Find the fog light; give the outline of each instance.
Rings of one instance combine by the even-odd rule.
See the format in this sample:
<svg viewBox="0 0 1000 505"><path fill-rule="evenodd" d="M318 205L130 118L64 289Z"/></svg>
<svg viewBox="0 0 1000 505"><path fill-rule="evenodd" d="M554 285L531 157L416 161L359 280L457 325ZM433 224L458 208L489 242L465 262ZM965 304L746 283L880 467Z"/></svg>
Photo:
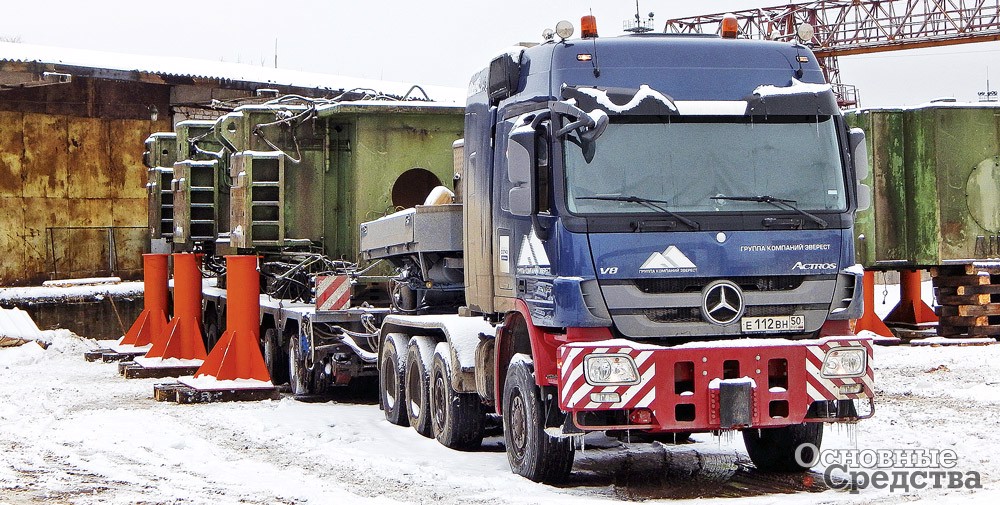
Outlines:
<svg viewBox="0 0 1000 505"><path fill-rule="evenodd" d="M648 425L652 424L653 417L651 410L643 408L639 408L632 411L629 417L632 424L641 425Z"/></svg>
<svg viewBox="0 0 1000 505"><path fill-rule="evenodd" d="M615 392L597 392L595 393L591 393L590 397L592 403L616 403L620 402L620 394Z"/></svg>

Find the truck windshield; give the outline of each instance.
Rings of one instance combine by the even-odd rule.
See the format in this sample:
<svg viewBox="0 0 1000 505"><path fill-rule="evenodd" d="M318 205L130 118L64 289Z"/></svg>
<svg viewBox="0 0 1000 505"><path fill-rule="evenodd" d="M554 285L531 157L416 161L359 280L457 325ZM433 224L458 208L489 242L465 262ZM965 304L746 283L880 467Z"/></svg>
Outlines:
<svg viewBox="0 0 1000 505"><path fill-rule="evenodd" d="M598 196L631 196L665 202L663 206L674 212L703 212L730 211L775 213L775 208L752 201L713 197L764 195L793 202L797 208L807 211L841 211L847 208L845 184L835 123L830 116L758 117L735 118L709 117L686 118L662 117L620 117L614 118L602 137L590 145L568 138L565 142L565 177L569 211L579 214L650 213L655 209L621 202L613 198L580 198Z"/></svg>

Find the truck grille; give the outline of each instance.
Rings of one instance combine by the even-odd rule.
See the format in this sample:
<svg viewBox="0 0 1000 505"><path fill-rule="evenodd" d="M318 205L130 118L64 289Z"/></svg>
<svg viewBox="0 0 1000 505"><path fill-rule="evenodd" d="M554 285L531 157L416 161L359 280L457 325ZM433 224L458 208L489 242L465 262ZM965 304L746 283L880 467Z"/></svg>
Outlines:
<svg viewBox="0 0 1000 505"><path fill-rule="evenodd" d="M653 322L662 323L703 322L700 307L681 307L679 308L657 309L647 309L640 311L648 319ZM811 305L757 305L747 307L744 316L749 317L775 316L792 315L801 310L814 310L818 308ZM821 311L827 306L818 306Z"/></svg>
<svg viewBox="0 0 1000 505"><path fill-rule="evenodd" d="M687 292L699 292L715 278L655 278L653 279L633 279L634 285L644 293L655 294L682 293ZM746 277L732 277L726 278L739 285L743 291L785 291L797 289L803 282L804 276L748 276Z"/></svg>

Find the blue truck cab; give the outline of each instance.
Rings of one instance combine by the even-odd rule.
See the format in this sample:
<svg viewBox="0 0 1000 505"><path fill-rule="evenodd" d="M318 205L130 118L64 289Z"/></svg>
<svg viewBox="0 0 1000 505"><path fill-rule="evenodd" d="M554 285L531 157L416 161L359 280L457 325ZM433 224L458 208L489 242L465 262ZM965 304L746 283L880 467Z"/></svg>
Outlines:
<svg viewBox="0 0 1000 505"><path fill-rule="evenodd" d="M463 168L466 303L469 311L499 323L491 354L493 391L483 397L504 417L509 456L514 471L536 480L559 480L572 463L572 435L595 431L679 437L694 432L742 430L751 458L760 468L794 470L811 466L793 454L801 443L820 444L823 422L853 422L873 414L872 341L853 334L848 321L861 316L861 268L854 263L854 213L869 197L859 182L867 168L863 132L848 129L815 56L801 44L692 35L643 34L604 38L589 33L579 39L554 39L536 46L515 48L497 57L470 81L466 112ZM534 398L522 380L527 374L538 389Z"/></svg>

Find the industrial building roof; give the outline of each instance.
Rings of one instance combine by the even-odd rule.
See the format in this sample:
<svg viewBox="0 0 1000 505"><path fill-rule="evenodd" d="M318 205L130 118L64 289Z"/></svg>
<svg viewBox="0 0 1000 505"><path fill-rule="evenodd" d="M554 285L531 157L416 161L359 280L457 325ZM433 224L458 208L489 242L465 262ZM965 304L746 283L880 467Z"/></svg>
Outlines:
<svg viewBox="0 0 1000 505"><path fill-rule="evenodd" d="M368 79L267 67L236 63L175 57L151 56L43 46L19 43L0 42L0 62L15 62L44 65L46 70L88 76L124 80L141 80L148 81L150 76L157 76L167 84L184 84L184 80L207 79L254 84L336 90L371 89L382 93L403 96L424 97L419 91L410 92L413 85L419 83L408 83ZM465 95L463 89L437 86L421 86L432 101L463 103Z"/></svg>

